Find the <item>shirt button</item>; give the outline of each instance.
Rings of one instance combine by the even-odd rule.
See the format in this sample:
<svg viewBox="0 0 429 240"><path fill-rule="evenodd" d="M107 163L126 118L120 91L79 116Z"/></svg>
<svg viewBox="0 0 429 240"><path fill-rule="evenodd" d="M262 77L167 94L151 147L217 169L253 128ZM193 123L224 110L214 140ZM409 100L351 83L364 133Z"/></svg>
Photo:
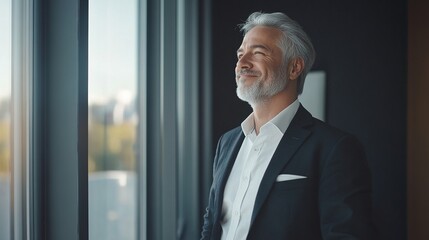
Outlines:
<svg viewBox="0 0 429 240"><path fill-rule="evenodd" d="M236 211L234 211L234 215L237 216L239 215L239 213L236 209Z"/></svg>

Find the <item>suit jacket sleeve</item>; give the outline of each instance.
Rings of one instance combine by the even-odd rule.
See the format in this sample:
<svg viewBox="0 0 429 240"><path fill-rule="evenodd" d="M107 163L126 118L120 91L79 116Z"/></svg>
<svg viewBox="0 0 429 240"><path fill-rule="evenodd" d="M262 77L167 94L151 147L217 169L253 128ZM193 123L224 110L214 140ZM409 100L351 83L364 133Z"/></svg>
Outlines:
<svg viewBox="0 0 429 240"><path fill-rule="evenodd" d="M209 197L209 201L204 218L204 222L201 234L201 240L208 240L211 238L213 226L214 224L214 218L213 214L215 209L214 202L215 198L214 187L216 179L214 179L215 175L216 169L218 162L219 150L220 152L222 138L223 136L222 135L218 142L214 159L213 168L213 181L212 185L210 189Z"/></svg>
<svg viewBox="0 0 429 240"><path fill-rule="evenodd" d="M371 203L370 174L363 149L360 143L352 136L346 135L337 142L330 153L325 162L321 164L319 192L319 200L321 228L323 239L363 239L367 240L374 239L374 230L371 222Z"/></svg>
<svg viewBox="0 0 429 240"><path fill-rule="evenodd" d="M201 240L209 240L210 238L213 227L213 219L212 215L213 207L213 198L214 200L213 193L213 186L210 190L209 199L209 205L206 209L206 212L204 216L204 222L201 234Z"/></svg>

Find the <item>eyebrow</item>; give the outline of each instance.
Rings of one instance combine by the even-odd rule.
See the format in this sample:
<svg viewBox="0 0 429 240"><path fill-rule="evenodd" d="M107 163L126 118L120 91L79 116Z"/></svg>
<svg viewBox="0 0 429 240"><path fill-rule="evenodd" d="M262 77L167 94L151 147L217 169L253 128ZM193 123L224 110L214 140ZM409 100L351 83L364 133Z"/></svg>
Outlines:
<svg viewBox="0 0 429 240"><path fill-rule="evenodd" d="M254 45L250 45L249 48L251 49L255 49L260 48L271 52L271 49L264 45L256 44ZM243 48L240 47L237 51L237 54L242 52L244 51Z"/></svg>

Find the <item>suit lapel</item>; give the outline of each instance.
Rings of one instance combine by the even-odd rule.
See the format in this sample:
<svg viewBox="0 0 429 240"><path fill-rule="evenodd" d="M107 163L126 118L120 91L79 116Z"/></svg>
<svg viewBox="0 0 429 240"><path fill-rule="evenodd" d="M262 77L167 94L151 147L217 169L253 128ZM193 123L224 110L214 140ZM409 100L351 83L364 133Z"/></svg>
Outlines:
<svg viewBox="0 0 429 240"><path fill-rule="evenodd" d="M262 206L270 191L272 186L275 182L276 178L292 158L294 154L304 142L311 132L309 129L304 127L312 124L312 117L309 112L301 106L300 107L287 130L281 140L273 156L261 181L255 203L252 215L251 224L252 225Z"/></svg>
<svg viewBox="0 0 429 240"><path fill-rule="evenodd" d="M216 171L219 176L214 178L218 180L215 189L215 210L216 208L215 218L217 223L221 214L224 190L226 183L235 161L239 150L244 139L244 135L241 130L241 128L237 128L235 132L231 136L226 139L224 139L224 143L222 145L223 150L222 150L218 159L225 159L224 161L220 162L217 171Z"/></svg>

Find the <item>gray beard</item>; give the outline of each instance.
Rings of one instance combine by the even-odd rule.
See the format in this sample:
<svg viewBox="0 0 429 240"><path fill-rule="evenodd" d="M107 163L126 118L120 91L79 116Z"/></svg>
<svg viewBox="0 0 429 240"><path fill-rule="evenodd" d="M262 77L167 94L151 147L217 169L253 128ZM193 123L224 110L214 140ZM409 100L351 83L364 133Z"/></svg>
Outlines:
<svg viewBox="0 0 429 240"><path fill-rule="evenodd" d="M282 91L286 86L288 81L287 79L286 68L285 71L281 71L273 80L267 83L259 79L255 82L249 86L244 86L244 81L238 80L237 83L237 87L236 91L238 98L249 103L252 106L263 102L267 100Z"/></svg>

